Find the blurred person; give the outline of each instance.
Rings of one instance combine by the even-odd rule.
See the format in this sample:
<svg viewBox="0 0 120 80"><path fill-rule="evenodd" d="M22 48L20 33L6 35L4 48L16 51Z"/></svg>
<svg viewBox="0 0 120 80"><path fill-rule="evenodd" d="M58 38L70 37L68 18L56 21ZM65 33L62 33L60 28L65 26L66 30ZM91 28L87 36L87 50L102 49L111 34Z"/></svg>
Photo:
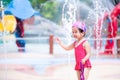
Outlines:
<svg viewBox="0 0 120 80"><path fill-rule="evenodd" d="M33 16L34 18L34 14L35 16L38 12L34 10L29 0L11 0L9 4L7 6L5 10L5 14L9 14L15 16L17 25L15 31L15 36L17 39L16 40L16 44L18 47L18 51L23 52L25 51L25 47L26 43L24 39L24 27L25 29L24 24L30 24L30 26L33 22L31 21L34 21Z"/></svg>
<svg viewBox="0 0 120 80"><path fill-rule="evenodd" d="M16 40L16 44L18 48L18 51L23 52L25 51L25 45L26 43L24 39L23 40L24 34L24 27L23 20L20 19L16 17L16 21L17 23L15 32L15 36L17 39Z"/></svg>
<svg viewBox="0 0 120 80"><path fill-rule="evenodd" d="M90 58L89 60L91 53L91 48L89 43L84 37L86 32L86 28L85 23L78 21L76 22L72 25L72 34L75 39L76 39L72 44L68 45L68 46L62 43L62 42L59 38L55 38L55 40L63 49L68 50L74 49L75 51L75 56L76 62L75 69L77 73L78 80L87 80L89 75L89 73L91 69L92 66L91 65ZM83 65L83 69L81 65L81 63Z"/></svg>

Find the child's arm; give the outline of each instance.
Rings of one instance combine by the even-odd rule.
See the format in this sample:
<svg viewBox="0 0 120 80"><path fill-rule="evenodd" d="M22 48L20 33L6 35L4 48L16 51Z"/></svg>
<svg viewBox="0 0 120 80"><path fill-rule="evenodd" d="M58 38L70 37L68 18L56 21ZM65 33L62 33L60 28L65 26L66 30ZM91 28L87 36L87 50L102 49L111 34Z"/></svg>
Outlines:
<svg viewBox="0 0 120 80"><path fill-rule="evenodd" d="M64 44L62 42L59 38L57 38L55 39L58 44L64 49L66 50L70 50L74 48L74 43L70 44L72 45L67 46Z"/></svg>
<svg viewBox="0 0 120 80"><path fill-rule="evenodd" d="M86 41L84 45L84 47L86 51L86 55L82 60L83 65L87 59L88 60L90 58L91 54L91 49L90 44Z"/></svg>

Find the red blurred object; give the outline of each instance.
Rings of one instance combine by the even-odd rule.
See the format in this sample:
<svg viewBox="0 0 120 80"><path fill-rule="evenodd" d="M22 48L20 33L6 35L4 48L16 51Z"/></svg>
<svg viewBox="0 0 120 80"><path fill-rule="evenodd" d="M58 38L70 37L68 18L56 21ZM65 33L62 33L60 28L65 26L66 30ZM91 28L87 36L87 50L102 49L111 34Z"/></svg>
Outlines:
<svg viewBox="0 0 120 80"><path fill-rule="evenodd" d="M101 36L100 28L102 24L102 20L103 22L106 18L108 22L108 30L107 28L108 31L107 38L110 38L106 41L105 50L102 54L113 54L114 46L114 40L111 39L114 38L115 38L117 34L118 26L117 16L120 14L120 3L116 5L109 16L108 12L105 12L102 18L98 19L98 22L96 26L95 27L95 34L94 35L96 39L99 39ZM100 49L101 47L101 43L103 42L99 41L100 42L96 41L98 42L95 41L95 45L94 43L95 48L99 46Z"/></svg>
<svg viewBox="0 0 120 80"><path fill-rule="evenodd" d="M107 37L109 38L113 38L116 37L118 28L118 24L117 17L120 13L120 2L119 4L115 6L110 15L111 21L112 22L108 23L108 33ZM104 54L113 54L114 46L114 41L112 40L107 40L106 42Z"/></svg>

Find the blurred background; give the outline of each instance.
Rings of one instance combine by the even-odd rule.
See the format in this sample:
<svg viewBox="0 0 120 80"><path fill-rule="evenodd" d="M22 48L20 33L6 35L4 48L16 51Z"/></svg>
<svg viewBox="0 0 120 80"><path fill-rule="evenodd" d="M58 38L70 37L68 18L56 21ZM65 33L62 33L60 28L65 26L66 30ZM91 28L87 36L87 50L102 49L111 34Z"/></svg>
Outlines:
<svg viewBox="0 0 120 80"><path fill-rule="evenodd" d="M120 0L0 0L0 56L0 80L37 80L63 80L67 79L72 80L76 80L76 75L74 69L74 50L68 51L63 50L59 45L54 42L54 37L60 37L64 43L68 44L74 41L73 37L71 35L71 31L72 23L78 20L85 22L87 29L86 35L86 39L90 42L92 51L91 59L94 66L90 76L90 80L95 80L96 78L102 80L119 80L120 70L119 68L120 64L119 56L120 58ZM106 69L106 73L103 74L104 69ZM111 70L111 68L114 69L115 70ZM93 74L97 72L100 73ZM63 78L60 77L63 76Z"/></svg>

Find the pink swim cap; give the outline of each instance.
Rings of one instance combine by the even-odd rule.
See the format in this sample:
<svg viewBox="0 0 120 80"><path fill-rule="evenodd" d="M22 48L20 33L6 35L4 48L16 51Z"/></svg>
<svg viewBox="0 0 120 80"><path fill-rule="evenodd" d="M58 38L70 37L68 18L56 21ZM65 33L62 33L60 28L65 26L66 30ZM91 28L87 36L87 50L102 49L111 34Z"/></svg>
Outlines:
<svg viewBox="0 0 120 80"><path fill-rule="evenodd" d="M84 22L80 22L78 21L74 23L73 23L72 27L76 27L84 31L85 33L86 31L86 27Z"/></svg>

